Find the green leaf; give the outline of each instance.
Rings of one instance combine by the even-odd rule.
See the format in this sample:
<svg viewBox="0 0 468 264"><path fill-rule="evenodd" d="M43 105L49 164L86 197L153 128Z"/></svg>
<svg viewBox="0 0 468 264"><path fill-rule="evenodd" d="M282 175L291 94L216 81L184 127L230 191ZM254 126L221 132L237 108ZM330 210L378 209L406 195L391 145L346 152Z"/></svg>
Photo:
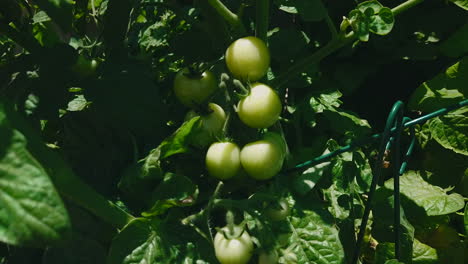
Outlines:
<svg viewBox="0 0 468 264"><path fill-rule="evenodd" d="M370 16L374 14L378 14L383 7L384 6L377 1L373 0L370 1L366 1L359 4L357 8L359 10L363 13L367 14ZM369 12L369 10L371 11L373 12Z"/></svg>
<svg viewBox="0 0 468 264"><path fill-rule="evenodd" d="M380 188L376 192L372 207L374 219L373 218L372 236L380 242L392 242L390 243L383 243L385 250L391 249L395 240L394 214L395 208L393 192L384 188ZM409 264L412 258L414 234L415 230L413 226L408 220L402 206L400 204L400 224L399 228L400 234L400 260ZM394 258L393 251L386 251L383 259L379 261L375 263L384 263L385 260Z"/></svg>
<svg viewBox="0 0 468 264"><path fill-rule="evenodd" d="M373 1L366 1L359 4L356 9L352 10L349 14L348 20L354 32L358 36L359 40L365 42L369 40L369 32L371 32L380 35L384 35L388 34L392 30L394 23L394 19L393 12L388 8L383 6L377 1L371 0Z"/></svg>
<svg viewBox="0 0 468 264"><path fill-rule="evenodd" d="M307 201L307 209L298 208L299 214L291 217L291 224L290 226L292 233L289 239L289 246L297 258L297 263L337 264L344 263L345 259L344 251L339 237L339 233L329 213L322 208L321 205L316 204L312 205L310 201Z"/></svg>
<svg viewBox="0 0 468 264"><path fill-rule="evenodd" d="M118 188L129 198L135 199L135 201L139 203L143 202L144 206L142 207L147 207L151 206L150 200L151 194L159 181L163 178L164 174L161 164L160 153L161 155L160 148L152 149L148 155L148 156L127 168L124 172L118 184Z"/></svg>
<svg viewBox="0 0 468 264"><path fill-rule="evenodd" d="M466 109L460 109L456 111L443 116L432 119L429 123L429 129L433 138L441 145L446 148L452 150L457 153L468 156L468 108Z"/></svg>
<svg viewBox="0 0 468 264"><path fill-rule="evenodd" d="M63 31L67 32L71 29L72 15L72 9L75 1L69 0L38 0L36 2L40 8L46 12L48 16L52 18L62 29Z"/></svg>
<svg viewBox="0 0 468 264"><path fill-rule="evenodd" d="M367 121L360 119L352 113L338 108L342 102L339 98L342 96L341 92L334 90L330 90L328 91L323 91L318 95L311 96L309 102L312 112L307 117L309 122L312 127L316 125L316 120L314 119L320 115L316 114L323 114L331 127L334 130L339 134L341 134L345 131L350 131L355 133L355 135L368 133L370 131L370 127Z"/></svg>
<svg viewBox="0 0 468 264"><path fill-rule="evenodd" d="M413 248L412 261L411 263L416 264L434 264L441 263L438 257L437 252L435 249L429 246L422 243L416 239L414 239ZM383 263L387 264L392 263L398 264L399 263L409 263L411 262L400 262L394 259L395 257L394 252L395 244L386 242L385 243L381 243L377 246L376 257L375 263Z"/></svg>
<svg viewBox="0 0 468 264"><path fill-rule="evenodd" d="M437 186L431 185L421 178L420 172L414 171L409 171L400 177L400 193L419 206L425 209L427 215L430 216L443 215L453 213L463 208L464 206L464 197L455 193L447 194L447 191ZM385 187L393 191L393 178L385 182Z"/></svg>
<svg viewBox="0 0 468 264"><path fill-rule="evenodd" d="M418 240L414 238L413 249L413 258L412 263L415 264L436 264L441 262L439 261L436 249L433 248L427 245L422 243Z"/></svg>
<svg viewBox="0 0 468 264"><path fill-rule="evenodd" d="M385 242L383 243L379 243L377 246L375 254L375 260L374 260L376 264L383 264L388 262L392 263L392 261L394 261L395 256L394 252L395 252L395 243ZM398 263L400 262L395 262Z"/></svg>
<svg viewBox="0 0 468 264"><path fill-rule="evenodd" d="M468 0L449 0L453 3L463 9L468 10Z"/></svg>
<svg viewBox="0 0 468 264"><path fill-rule="evenodd" d="M299 177L295 178L293 185L294 185L294 188L299 194L304 195L311 191L316 185L324 174L330 164L330 162L326 162L319 164L309 168L302 173Z"/></svg>
<svg viewBox="0 0 468 264"><path fill-rule="evenodd" d="M366 160L364 154L357 150L356 152L346 153L337 157L333 163L331 173L332 184L327 189L323 189L323 193L328 203L329 203L328 210L337 220L342 221L353 218L361 218L362 205L360 201L355 198L357 196L361 193L367 192L372 176L369 165Z"/></svg>
<svg viewBox="0 0 468 264"><path fill-rule="evenodd" d="M332 130L339 134L343 134L344 132L348 132L347 136L348 135L354 137L352 138L361 137L367 135L371 133L371 128L369 124L366 120L360 118L354 113L348 111L342 110L338 111L338 110L333 111L325 110L323 113L325 117L329 122L329 124Z"/></svg>
<svg viewBox="0 0 468 264"><path fill-rule="evenodd" d="M454 33L440 45L440 49L443 54L447 56L456 58L459 57L468 52L468 23L466 23Z"/></svg>
<svg viewBox="0 0 468 264"><path fill-rule="evenodd" d="M399 261L395 259L390 259L392 260L388 260L384 263L387 264L405 264L403 262L399 262Z"/></svg>
<svg viewBox="0 0 468 264"><path fill-rule="evenodd" d="M17 246L43 246L61 241L69 234L70 228L69 218L62 201L50 179L48 174L42 166L31 154L27 148L27 140L20 132L11 128L4 111L4 106L0 101L0 221L0 241Z"/></svg>
<svg viewBox="0 0 468 264"><path fill-rule="evenodd" d="M137 201L141 201L149 206L153 206L154 201L151 201L151 194L159 181L163 178L164 172L161 166L162 161L174 155L184 153L190 151L189 143L191 135L197 130L200 125L200 117L197 116L182 124L172 135L168 137L156 148L150 151L148 156L127 168L124 172L118 186L125 194Z"/></svg>
<svg viewBox="0 0 468 264"><path fill-rule="evenodd" d="M159 148L161 153L160 155L160 159L164 159L176 154L184 153L189 151L189 138L192 132L198 126L200 126L200 117L195 117L182 124L183 125L168 138L163 141L158 148Z"/></svg>
<svg viewBox="0 0 468 264"><path fill-rule="evenodd" d="M47 20L42 16L41 17L41 12L37 13L33 19L37 16L40 16L34 20L41 21L43 22L41 22L33 23L33 35L35 39L39 42L39 44L45 47L52 47L60 43L61 41L60 36L57 32L55 27L57 27L49 20L51 19Z"/></svg>
<svg viewBox="0 0 468 264"><path fill-rule="evenodd" d="M445 188L453 186L459 187L461 191L458 193L463 194L463 180L468 161L468 157L457 153L440 145L436 140L432 138L428 123L426 123L422 132L418 132L419 136L424 138L419 139L423 151L417 154L419 157L414 158L421 161L420 166L431 173L422 174L423 178L432 184ZM430 138L425 143L425 137Z"/></svg>
<svg viewBox="0 0 468 264"><path fill-rule="evenodd" d="M170 214L164 221L157 219L151 220L140 218L132 221L113 239L107 259L107 264L157 264L180 263L199 263L201 264L214 263L212 246L209 246L206 240L201 240L201 236L195 233L191 228L179 225L180 221L178 221L180 215L174 215ZM199 257L203 254L203 258Z"/></svg>
<svg viewBox="0 0 468 264"><path fill-rule="evenodd" d="M365 15L364 13L359 10L352 10L349 14L349 18L350 24L354 32L357 36L360 41L367 42L369 39L369 23L368 19Z"/></svg>
<svg viewBox="0 0 468 264"><path fill-rule="evenodd" d="M107 259L107 264L122 264L139 263L141 264L146 263L150 264L155 263L157 258L161 259L164 256L162 242L155 229L149 220L143 219L135 219L128 224L113 240L109 252Z"/></svg>
<svg viewBox="0 0 468 264"><path fill-rule="evenodd" d="M77 95L73 100L68 103L67 111L81 111L85 109L89 104L85 97L82 95Z"/></svg>
<svg viewBox="0 0 468 264"><path fill-rule="evenodd" d="M358 173L356 177L356 182L359 189L358 191L361 193L365 193L370 187L373 176L371 166L368 159L362 151L357 151L353 152L353 161L358 171Z"/></svg>
<svg viewBox="0 0 468 264"><path fill-rule="evenodd" d="M380 35L386 35L391 32L392 29L394 24L394 18L393 13L390 8L384 7L379 11L378 15L370 17L369 29L371 32Z"/></svg>
<svg viewBox="0 0 468 264"><path fill-rule="evenodd" d="M154 203L150 210L142 213L142 215L146 217L159 215L163 213L168 209L172 207L182 207L189 206L193 205L197 197L198 191L197 186L188 178L184 176L170 173L168 173L163 180L154 191L152 197L151 201Z"/></svg>
<svg viewBox="0 0 468 264"><path fill-rule="evenodd" d="M320 93L320 95L311 97L309 103L312 109L317 113L321 113L325 110L334 110L342 104L342 101L338 99L343 95L340 91L336 90L331 90L329 91L324 91Z"/></svg>
<svg viewBox="0 0 468 264"><path fill-rule="evenodd" d="M466 83L468 83L468 57L465 58L448 68L446 71L439 74L434 78L421 84L412 95L408 103L408 109L426 112L431 112L458 102L465 98L468 93L468 89Z"/></svg>

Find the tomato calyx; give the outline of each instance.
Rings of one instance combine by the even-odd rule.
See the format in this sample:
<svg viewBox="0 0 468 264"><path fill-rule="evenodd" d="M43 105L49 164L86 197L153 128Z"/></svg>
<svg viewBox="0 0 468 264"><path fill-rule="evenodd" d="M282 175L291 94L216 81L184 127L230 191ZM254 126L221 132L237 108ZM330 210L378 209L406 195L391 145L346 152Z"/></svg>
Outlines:
<svg viewBox="0 0 468 264"><path fill-rule="evenodd" d="M236 239L242 236L245 231L246 222L243 222L238 225L235 224L235 216L233 211L229 210L226 213L226 221L227 225L226 226L222 228L217 230L217 231L222 233L225 239L232 240L232 239Z"/></svg>
<svg viewBox="0 0 468 264"><path fill-rule="evenodd" d="M222 228L216 228L216 230L222 234L225 239L229 240L236 239L240 237L244 234L245 230L245 224L235 225L234 224L231 228L228 223L228 225Z"/></svg>
<svg viewBox="0 0 468 264"><path fill-rule="evenodd" d="M215 255L218 260L221 264L247 264L251 258L254 252L254 245L252 239L247 231L243 227L234 225L228 222L228 225L218 230L213 240Z"/></svg>
<svg viewBox="0 0 468 264"><path fill-rule="evenodd" d="M202 79L203 78L203 74L204 72L209 70L210 66L202 62L200 63L194 63L187 66L188 71L183 73L184 76L191 79L198 80Z"/></svg>
<svg viewBox="0 0 468 264"><path fill-rule="evenodd" d="M207 116L215 111L209 106L209 103L197 104L195 102L193 109L196 114L202 116Z"/></svg>

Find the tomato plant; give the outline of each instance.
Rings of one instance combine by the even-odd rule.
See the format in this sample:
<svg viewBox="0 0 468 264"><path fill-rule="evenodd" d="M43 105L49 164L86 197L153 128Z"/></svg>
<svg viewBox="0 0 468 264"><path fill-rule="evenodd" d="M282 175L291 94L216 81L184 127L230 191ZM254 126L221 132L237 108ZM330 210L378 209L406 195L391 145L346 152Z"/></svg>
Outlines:
<svg viewBox="0 0 468 264"><path fill-rule="evenodd" d="M0 263L108 263L113 264L136 263L154 264L181 263L397 263L467 263L468 202L468 46L467 1L387 0L334 1L314 0L248 0L94 1L50 0L32 1L0 0Z"/></svg>
<svg viewBox="0 0 468 264"><path fill-rule="evenodd" d="M225 57L227 67L234 76L239 79L252 82L261 79L266 73L270 64L270 58L269 51L266 45L262 40L255 37L250 36L248 37L240 38L232 43L226 50Z"/></svg>
<svg viewBox="0 0 468 264"><path fill-rule="evenodd" d="M266 84L256 83L251 86L250 93L248 96L239 101L237 108L239 118L247 125L254 128L267 128L274 124L278 119L282 109L282 104L276 92Z"/></svg>
<svg viewBox="0 0 468 264"><path fill-rule="evenodd" d="M206 71L200 74L192 72L188 68L184 68L177 73L175 78L173 87L175 95L182 104L188 107L194 107L203 103L210 97L217 88L216 80L214 76L210 71Z"/></svg>
<svg viewBox="0 0 468 264"><path fill-rule="evenodd" d="M241 233L236 237L231 235L228 226L223 228L217 232L214 238L214 246L216 257L221 264L244 264L248 263L253 254L253 244L252 240L250 236L246 230L241 231L235 230L235 233ZM236 226L233 228L238 229L241 227Z"/></svg>
<svg viewBox="0 0 468 264"><path fill-rule="evenodd" d="M206 156L206 166L208 171L210 175L216 178L223 180L231 178L238 174L240 169L240 152L239 148L235 143L227 142L216 142L211 145L208 150Z"/></svg>

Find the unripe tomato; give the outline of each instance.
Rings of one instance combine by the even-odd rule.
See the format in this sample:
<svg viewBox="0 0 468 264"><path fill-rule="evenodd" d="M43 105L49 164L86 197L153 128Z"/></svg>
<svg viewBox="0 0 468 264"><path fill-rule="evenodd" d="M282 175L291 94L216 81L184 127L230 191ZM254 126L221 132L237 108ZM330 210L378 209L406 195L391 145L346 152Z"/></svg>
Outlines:
<svg viewBox="0 0 468 264"><path fill-rule="evenodd" d="M229 142L216 142L211 145L208 150L206 156L206 167L210 175L214 177L222 180L229 179L233 177L238 174L241 167L240 158L240 152L239 148L236 144Z"/></svg>
<svg viewBox="0 0 468 264"><path fill-rule="evenodd" d="M208 107L211 112L206 115L201 116L201 127L196 131L195 131L191 140L192 144L198 147L203 148L215 141L217 137L221 136L222 129L226 120L226 115L222 107L214 103L209 103ZM194 111L190 111L186 117L186 121L198 115Z"/></svg>
<svg viewBox="0 0 468 264"><path fill-rule="evenodd" d="M214 245L215 253L216 257L221 264L247 264L252 256L253 254L253 243L251 237L245 229L239 237L228 238L224 235L228 233L228 228L224 226L215 236L214 241ZM236 226L235 228L241 228Z"/></svg>
<svg viewBox="0 0 468 264"><path fill-rule="evenodd" d="M283 153L283 157L286 157L287 151L287 145L285 141L282 136L278 133L274 132L268 132L263 135L263 137L264 139L273 141L274 142L278 145L282 152Z"/></svg>
<svg viewBox="0 0 468 264"><path fill-rule="evenodd" d="M238 115L242 122L248 126L254 128L266 128L274 124L279 118L282 108L281 102L276 92L267 85L259 83L256 83L251 86L250 94L239 102L237 110L238 111Z"/></svg>
<svg viewBox="0 0 468 264"><path fill-rule="evenodd" d="M281 170L283 163L284 159L284 155L277 143L271 140L264 139L262 140L256 141L248 144L243 147L240 154L240 158L242 166L249 176L257 180L266 180L271 178L277 174Z"/></svg>
<svg viewBox="0 0 468 264"><path fill-rule="evenodd" d="M192 74L188 68L184 68L177 73L174 80L174 86L173 88L176 96L180 102L184 105L188 107L193 107L197 105L201 104L207 100L213 93L217 89L217 85L216 80L213 74L209 71L205 71L199 76L192 76Z"/></svg>
<svg viewBox="0 0 468 264"><path fill-rule="evenodd" d="M268 48L262 40L251 36L249 37L241 38L233 42L228 48L225 55L226 63L229 70L235 77L244 81L257 81L265 75L270 65L270 56Z"/></svg>
<svg viewBox="0 0 468 264"><path fill-rule="evenodd" d="M76 73L83 77L87 77L91 76L95 74L98 66L98 61L94 59L90 60L83 56L84 55L79 55L76 62L75 63L72 67L72 70Z"/></svg>
<svg viewBox="0 0 468 264"><path fill-rule="evenodd" d="M280 199L280 200L276 202L269 205L265 210L265 214L270 220L275 221L281 221L285 219L290 213L290 207L286 200L282 199Z"/></svg>

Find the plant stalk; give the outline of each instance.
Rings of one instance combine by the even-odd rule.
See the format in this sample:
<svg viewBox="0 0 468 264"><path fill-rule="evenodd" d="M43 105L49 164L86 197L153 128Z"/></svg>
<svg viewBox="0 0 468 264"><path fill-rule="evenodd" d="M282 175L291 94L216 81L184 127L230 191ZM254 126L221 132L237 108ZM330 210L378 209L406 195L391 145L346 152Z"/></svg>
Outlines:
<svg viewBox="0 0 468 264"><path fill-rule="evenodd" d="M295 76L306 68L310 65L320 62L324 58L331 54L340 48L344 46L350 42L355 39L354 33L353 32L341 38L332 39L328 44L311 55L306 57L299 60L294 64L285 72L278 76L278 78L274 79L271 85L277 89L285 84L291 77Z"/></svg>
<svg viewBox="0 0 468 264"><path fill-rule="evenodd" d="M425 0L409 0L405 2L392 9L394 16L398 15L403 12L416 5L424 1Z"/></svg>
<svg viewBox="0 0 468 264"><path fill-rule="evenodd" d="M314 53L298 61L294 64L285 72L280 75L272 82L272 86L278 88L283 85L292 77L304 71L309 65L318 63L324 58L356 39L355 33L351 32L343 37L339 37L331 40L328 44ZM392 9L392 11L395 16L424 1L425 0L409 0ZM328 20L327 23L331 23Z"/></svg>
<svg viewBox="0 0 468 264"><path fill-rule="evenodd" d="M210 5L217 11L217 13L223 17L229 25L237 30L242 34L246 32L245 28L240 19L236 14L231 11L219 0L207 0Z"/></svg>
<svg viewBox="0 0 468 264"><path fill-rule="evenodd" d="M257 0L256 3L256 36L261 39L266 43L267 41L267 35L269 23L269 14L270 0Z"/></svg>

